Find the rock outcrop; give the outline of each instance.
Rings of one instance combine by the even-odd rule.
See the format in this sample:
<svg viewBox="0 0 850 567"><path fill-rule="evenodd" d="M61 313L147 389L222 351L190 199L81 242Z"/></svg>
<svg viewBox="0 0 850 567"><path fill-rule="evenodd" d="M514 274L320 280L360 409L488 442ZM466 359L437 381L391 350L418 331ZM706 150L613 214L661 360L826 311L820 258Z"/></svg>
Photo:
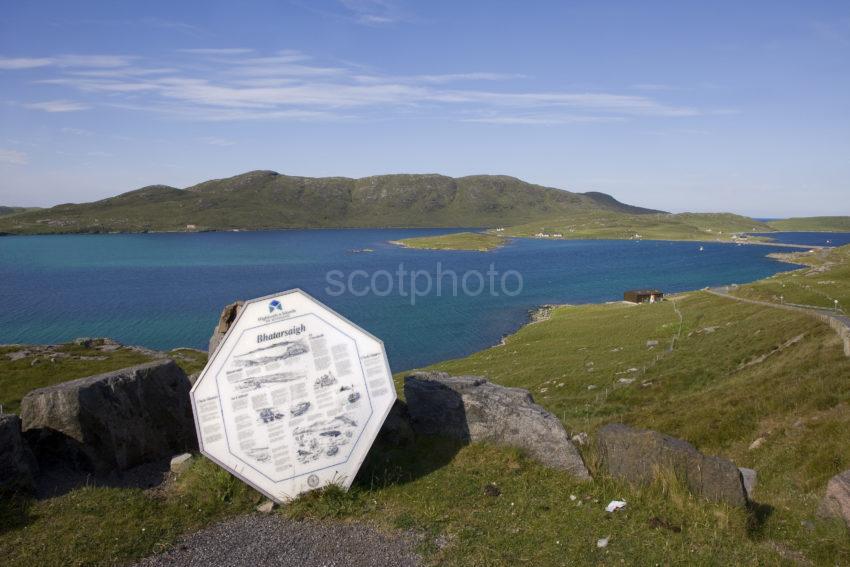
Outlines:
<svg viewBox="0 0 850 567"><path fill-rule="evenodd" d="M407 404L401 400L396 400L383 424L375 443L387 447L402 447L407 446L413 443L415 439L415 435L411 423L410 413Z"/></svg>
<svg viewBox="0 0 850 567"><path fill-rule="evenodd" d="M647 484L653 481L659 470L671 470L682 479L691 491L710 500L737 506L746 506L748 499L741 472L730 460L704 455L687 442L653 431L635 429L622 424L611 424L603 427L596 433L596 443L603 468L614 477L636 484Z"/></svg>
<svg viewBox="0 0 850 567"><path fill-rule="evenodd" d="M536 404L528 391L496 385L480 377L466 376L453 377L441 372L417 372L405 377L404 390L413 428L417 434L444 436L468 442L483 442L520 448L531 457L548 466L566 471L578 479L589 480L590 476L582 459L561 422L553 415Z"/></svg>
<svg viewBox="0 0 850 567"><path fill-rule="evenodd" d="M189 396L190 383L182 369L170 360L163 360L67 382L35 390L25 396L21 404L21 417L25 434L39 459L60 460L66 465L97 472L127 469L136 465L190 450L197 446Z"/></svg>
<svg viewBox="0 0 850 567"><path fill-rule="evenodd" d="M746 495L748 500L752 502L757 482L757 472L753 469L742 467L737 467L741 473Z"/></svg>
<svg viewBox="0 0 850 567"><path fill-rule="evenodd" d="M842 519L849 528L850 526L850 469L831 478L827 486L826 493L821 503L819 511L820 515L827 517L833 517Z"/></svg>
<svg viewBox="0 0 850 567"><path fill-rule="evenodd" d="M0 414L0 492L20 490L32 490L34 486L34 477L37 471L37 464L31 452L22 435L21 419L14 414Z"/></svg>
<svg viewBox="0 0 850 567"><path fill-rule="evenodd" d="M223 308L218 322L209 341L208 353L211 357L235 320L244 305L244 301L236 301Z"/></svg>

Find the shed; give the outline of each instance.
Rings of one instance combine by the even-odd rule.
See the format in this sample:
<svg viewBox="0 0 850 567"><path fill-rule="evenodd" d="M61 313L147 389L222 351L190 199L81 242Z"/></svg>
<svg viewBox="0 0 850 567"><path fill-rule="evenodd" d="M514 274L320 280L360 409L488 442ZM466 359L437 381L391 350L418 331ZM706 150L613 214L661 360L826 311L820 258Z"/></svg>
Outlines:
<svg viewBox="0 0 850 567"><path fill-rule="evenodd" d="M653 303L657 301L661 301L663 298L663 291L656 289L636 289L624 292L624 300L633 303Z"/></svg>

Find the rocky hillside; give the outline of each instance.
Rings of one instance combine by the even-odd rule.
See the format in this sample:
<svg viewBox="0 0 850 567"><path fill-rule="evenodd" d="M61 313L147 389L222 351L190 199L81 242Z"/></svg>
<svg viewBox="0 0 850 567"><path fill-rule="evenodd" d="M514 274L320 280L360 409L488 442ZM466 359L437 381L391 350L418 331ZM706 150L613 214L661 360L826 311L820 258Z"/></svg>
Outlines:
<svg viewBox="0 0 850 567"><path fill-rule="evenodd" d="M630 215L659 212L624 204L603 193L576 193L532 184L507 176L472 176L456 178L433 174L387 175L356 179L339 177L317 178L287 176L270 171L255 171L233 177L208 181L183 189L160 185L150 186L92 203L61 205L48 209L17 214L11 218L0 219L0 232L21 233L125 232L333 227L364 227L487 226L520 224L546 218L616 212Z"/></svg>

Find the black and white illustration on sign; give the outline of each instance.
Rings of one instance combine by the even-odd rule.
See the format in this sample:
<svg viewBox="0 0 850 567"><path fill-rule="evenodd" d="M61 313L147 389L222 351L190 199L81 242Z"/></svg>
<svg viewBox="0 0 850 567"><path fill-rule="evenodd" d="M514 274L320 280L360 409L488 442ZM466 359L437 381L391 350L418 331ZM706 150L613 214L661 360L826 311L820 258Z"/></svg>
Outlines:
<svg viewBox="0 0 850 567"><path fill-rule="evenodd" d="M191 397L201 451L204 455L278 502L286 502L303 492L333 483L348 489L397 396L382 342L300 290L293 290L247 302L193 387Z"/></svg>

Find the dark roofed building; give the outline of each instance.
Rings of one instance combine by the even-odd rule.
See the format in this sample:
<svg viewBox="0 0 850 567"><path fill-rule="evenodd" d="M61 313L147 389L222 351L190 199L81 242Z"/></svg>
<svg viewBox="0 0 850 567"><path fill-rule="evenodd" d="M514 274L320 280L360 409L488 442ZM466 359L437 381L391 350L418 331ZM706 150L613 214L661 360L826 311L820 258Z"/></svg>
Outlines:
<svg viewBox="0 0 850 567"><path fill-rule="evenodd" d="M624 292L624 300L633 303L653 303L663 299L663 292L656 289L637 289L635 290L631 290Z"/></svg>

